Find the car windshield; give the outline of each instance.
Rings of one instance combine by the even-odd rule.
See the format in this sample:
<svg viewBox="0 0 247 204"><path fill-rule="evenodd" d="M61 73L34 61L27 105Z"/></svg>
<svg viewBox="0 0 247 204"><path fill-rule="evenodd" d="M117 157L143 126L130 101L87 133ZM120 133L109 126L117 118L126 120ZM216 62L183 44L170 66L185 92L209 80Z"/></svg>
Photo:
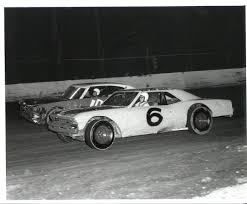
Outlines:
<svg viewBox="0 0 247 204"><path fill-rule="evenodd" d="M76 92L78 88L73 86L69 86L65 91L63 95L63 98L70 99L72 95Z"/></svg>
<svg viewBox="0 0 247 204"><path fill-rule="evenodd" d="M135 98L138 93L139 92L118 92L116 93L115 93L108 98L102 105L119 106L128 106Z"/></svg>

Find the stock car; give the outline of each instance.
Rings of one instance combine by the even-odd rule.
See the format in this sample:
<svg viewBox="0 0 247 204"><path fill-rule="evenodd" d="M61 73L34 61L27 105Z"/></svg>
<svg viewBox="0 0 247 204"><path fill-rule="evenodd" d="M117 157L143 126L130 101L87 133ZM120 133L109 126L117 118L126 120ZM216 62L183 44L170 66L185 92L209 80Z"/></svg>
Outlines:
<svg viewBox="0 0 247 204"><path fill-rule="evenodd" d="M22 100L18 102L20 107L20 115L29 121L38 124L46 124L49 119L50 114L58 112L65 109L88 107L92 104L92 100L101 100L102 102L111 94L116 91L121 90L128 89L132 89L133 87L128 85L117 83L111 83L100 82L96 83L89 83L75 84L68 87L63 94L59 95L60 96L47 97L32 99ZM97 88L100 92L97 97L93 97L92 95L95 88ZM97 105L96 103L93 105Z"/></svg>
<svg viewBox="0 0 247 204"><path fill-rule="evenodd" d="M100 107L94 107L83 109L75 109L62 111L58 114L54 114L48 124L48 128L55 133L66 142L73 140L77 140L84 141L90 147L99 150L104 150L110 147L116 138L167 132L167 131L188 130L195 134L202 135L207 134L213 126L213 117L226 116L230 117L234 114L231 100L217 99L204 99L180 89L158 88L147 88L145 89L138 89L119 91L116 92L106 99ZM148 106L140 107L134 106L139 102L140 96L144 92L149 94L148 102Z"/></svg>

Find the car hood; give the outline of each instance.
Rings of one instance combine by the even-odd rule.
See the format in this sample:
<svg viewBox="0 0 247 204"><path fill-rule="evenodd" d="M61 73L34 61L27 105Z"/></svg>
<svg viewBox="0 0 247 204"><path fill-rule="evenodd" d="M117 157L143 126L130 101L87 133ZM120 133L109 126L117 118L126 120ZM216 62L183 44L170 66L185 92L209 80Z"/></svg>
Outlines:
<svg viewBox="0 0 247 204"><path fill-rule="evenodd" d="M57 102L68 100L60 96L58 97L45 97L33 99L27 99L24 101L22 103L24 102L25 103L28 105L34 105L45 104Z"/></svg>
<svg viewBox="0 0 247 204"><path fill-rule="evenodd" d="M61 116L72 117L76 115L84 112L88 112L102 110L111 109L120 108L122 107L116 106L95 106L93 107L82 108L67 110L63 111L58 114Z"/></svg>

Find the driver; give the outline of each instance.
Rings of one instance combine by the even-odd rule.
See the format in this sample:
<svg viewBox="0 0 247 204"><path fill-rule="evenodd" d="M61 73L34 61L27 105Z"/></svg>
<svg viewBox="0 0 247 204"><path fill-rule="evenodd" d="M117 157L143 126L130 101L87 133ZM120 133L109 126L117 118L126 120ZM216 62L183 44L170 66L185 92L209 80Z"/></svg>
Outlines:
<svg viewBox="0 0 247 204"><path fill-rule="evenodd" d="M92 100L90 104L90 108L92 106L100 106L103 102L104 101L98 98L98 97L100 93L100 90L98 88L94 88L92 95Z"/></svg>
<svg viewBox="0 0 247 204"><path fill-rule="evenodd" d="M100 90L98 88L94 88L92 95L93 97L97 97L100 93Z"/></svg>
<svg viewBox="0 0 247 204"><path fill-rule="evenodd" d="M135 105L135 107L145 107L149 106L148 102L147 101L149 97L149 94L146 92L142 92L140 95L139 100Z"/></svg>

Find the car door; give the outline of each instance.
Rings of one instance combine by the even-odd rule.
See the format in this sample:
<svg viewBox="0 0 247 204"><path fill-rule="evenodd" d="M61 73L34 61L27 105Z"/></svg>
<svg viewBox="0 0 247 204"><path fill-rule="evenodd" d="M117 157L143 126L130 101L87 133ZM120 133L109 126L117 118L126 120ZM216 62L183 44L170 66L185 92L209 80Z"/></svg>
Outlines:
<svg viewBox="0 0 247 204"><path fill-rule="evenodd" d="M103 102L104 98L105 98L107 97L102 97L102 92L105 88L107 86L92 86L85 91L87 92L83 94L83 98L81 100L80 98L81 107L98 106L100 106ZM94 89L98 89L100 91L98 96L95 96L93 95Z"/></svg>
<svg viewBox="0 0 247 204"><path fill-rule="evenodd" d="M156 133L160 128L164 126L166 122L164 120L162 115L164 111L165 110L161 111L161 92L149 92L149 101L148 99L149 106L147 107L135 107L135 104L130 108L127 109L124 114L120 123L123 123L121 128L123 137L124 136L130 136L147 134ZM136 104L138 101L137 99Z"/></svg>
<svg viewBox="0 0 247 204"><path fill-rule="evenodd" d="M179 129L184 128L186 124L185 123L186 119L187 121L187 115L186 115L182 104L180 100L173 95L167 92L163 92L162 95L162 103L160 107L160 114L162 115L163 119L162 123L160 125L158 132L162 132Z"/></svg>
<svg viewBox="0 0 247 204"><path fill-rule="evenodd" d="M176 114L178 109L179 111L180 106L175 103L170 103L167 96L165 92L149 92L149 100L148 100L150 107L136 107L134 106L125 111L122 121L128 125L123 125L122 133L123 137L130 136L138 135L151 134L161 132L168 131L177 127L180 127L179 123L180 121L180 116ZM176 101L179 102L179 100Z"/></svg>

